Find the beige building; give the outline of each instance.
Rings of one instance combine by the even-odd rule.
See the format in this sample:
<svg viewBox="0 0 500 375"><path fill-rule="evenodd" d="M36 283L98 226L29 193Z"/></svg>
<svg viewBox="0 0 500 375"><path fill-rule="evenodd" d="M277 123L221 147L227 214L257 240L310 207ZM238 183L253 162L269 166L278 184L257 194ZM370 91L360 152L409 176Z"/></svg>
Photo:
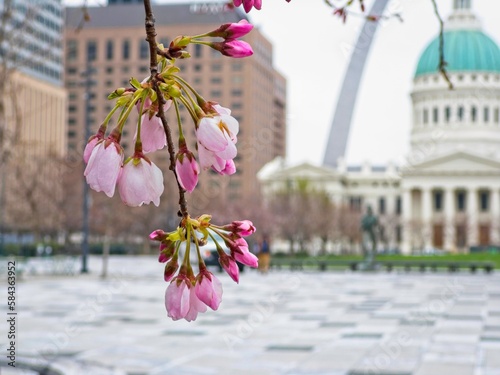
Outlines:
<svg viewBox="0 0 500 375"><path fill-rule="evenodd" d="M241 123L238 138L237 174L230 176L217 176L209 170L201 174L199 193L194 193L189 202L196 213L200 213L214 201L248 199L259 194L260 189L256 173L262 166L277 156L286 156L286 80L273 68L272 55L272 44L255 28L245 39L254 48L254 55L248 58L236 59L225 57L207 47L189 46L192 58L179 62L183 77L189 82L208 100L215 101L232 110L232 115ZM67 8L66 13L65 52L65 83L69 93L68 118L68 150L76 159L80 157L85 141L84 133L86 113L85 90L82 75L89 63L93 71L90 91L88 113L93 134L114 104L105 97L116 88L129 86L129 77L145 78L149 73L149 52L145 37L143 4L113 4L106 7L88 7L90 20L77 30L83 15L80 8ZM215 29L224 23L237 22L247 16L238 9L229 10L222 4L203 5L191 4L163 5L154 5L157 37L165 46L177 35L195 35ZM133 150L132 138L135 132L134 116L126 127L123 144L129 156ZM187 140L193 151L195 142L192 122L186 111L182 111ZM167 150L162 150L155 153L154 159L161 164L166 179L172 177L167 170ZM174 111L170 109L168 118L172 128L176 130Z"/></svg>
<svg viewBox="0 0 500 375"><path fill-rule="evenodd" d="M38 235L55 233L61 229L62 175L65 169L64 158L66 151L66 121L65 117L66 95L64 89L16 71L7 85L4 99L5 111L6 134L2 144L3 161L0 169L2 182L4 210L3 219L4 232L12 234L26 232Z"/></svg>
<svg viewBox="0 0 500 375"><path fill-rule="evenodd" d="M66 141L66 92L62 85L62 42L60 38L62 27L62 6L59 0L48 0L42 8L27 0L19 0L5 22L7 26L29 14L34 18L28 21L30 26L23 30L17 29L11 32L9 25L2 31L4 51L0 57L0 73L2 80L0 91L1 98L0 121L0 244L19 243L21 236L25 236L23 241L30 242L46 235L55 235L61 228L62 218L61 205L63 197L62 180L65 167Z"/></svg>

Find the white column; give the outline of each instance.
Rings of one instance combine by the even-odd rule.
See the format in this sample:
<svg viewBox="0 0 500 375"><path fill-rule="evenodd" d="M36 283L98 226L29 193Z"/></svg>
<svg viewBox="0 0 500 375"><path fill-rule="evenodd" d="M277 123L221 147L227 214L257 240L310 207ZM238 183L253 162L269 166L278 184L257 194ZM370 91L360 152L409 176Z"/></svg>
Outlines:
<svg viewBox="0 0 500 375"><path fill-rule="evenodd" d="M500 190L493 188L490 193L491 195L491 207L490 236L490 240L491 244L496 245L500 245Z"/></svg>
<svg viewBox="0 0 500 375"><path fill-rule="evenodd" d="M468 220L467 221L467 234L468 232L467 241L467 247L472 246L477 246L479 242L478 237L478 192L477 188L470 188L467 192L467 204L466 208Z"/></svg>
<svg viewBox="0 0 500 375"><path fill-rule="evenodd" d="M431 223L432 217L432 190L429 188L422 188L421 192L422 202L422 233L424 240L424 245L426 248L432 246L432 221Z"/></svg>
<svg viewBox="0 0 500 375"><path fill-rule="evenodd" d="M455 231L455 191L451 188L446 188L444 192L445 196L444 209L444 246L446 250L451 251L456 251L456 247L455 238L456 238Z"/></svg>
<svg viewBox="0 0 500 375"><path fill-rule="evenodd" d="M403 254L410 254L412 249L412 236L411 234L412 230L411 226L412 216L412 194L411 189L405 189L401 197L402 201L402 210L401 214L402 220L402 239L401 250Z"/></svg>

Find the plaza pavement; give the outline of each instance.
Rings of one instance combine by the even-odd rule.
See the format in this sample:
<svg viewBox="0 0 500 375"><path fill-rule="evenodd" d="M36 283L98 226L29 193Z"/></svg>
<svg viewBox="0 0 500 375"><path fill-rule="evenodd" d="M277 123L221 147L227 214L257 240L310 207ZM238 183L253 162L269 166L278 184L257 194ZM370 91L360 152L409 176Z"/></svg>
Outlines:
<svg viewBox="0 0 500 375"><path fill-rule="evenodd" d="M49 365L63 374L118 375L127 374L220 375L360 375L364 374L417 375L500 375L500 274L401 273L305 272L273 271L266 275L245 271L238 286L224 274L219 275L224 287L223 301L219 311L200 314L195 322L171 321L164 310L163 266L153 257L112 257L109 264L111 276L106 280L99 279L100 259L92 256L89 263L91 274L72 276L26 275L17 285L18 326L17 363L39 368ZM32 373L18 368L14 371L5 367L7 319L0 319L1 375ZM6 316L6 303L2 303L0 313Z"/></svg>

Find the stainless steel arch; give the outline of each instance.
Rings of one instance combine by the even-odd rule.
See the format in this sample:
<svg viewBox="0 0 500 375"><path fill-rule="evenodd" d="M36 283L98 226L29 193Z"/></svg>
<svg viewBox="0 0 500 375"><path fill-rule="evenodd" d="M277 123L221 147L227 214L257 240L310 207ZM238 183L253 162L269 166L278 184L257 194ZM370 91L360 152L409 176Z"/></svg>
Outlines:
<svg viewBox="0 0 500 375"><path fill-rule="evenodd" d="M325 152L323 162L324 165L335 167L339 158L344 156L347 144L352 118L353 112L362 75L369 51L375 34L380 22L365 20L363 27L359 35L353 51L350 60L341 89L330 130L328 141ZM382 14L389 0L375 0L369 14L374 15Z"/></svg>

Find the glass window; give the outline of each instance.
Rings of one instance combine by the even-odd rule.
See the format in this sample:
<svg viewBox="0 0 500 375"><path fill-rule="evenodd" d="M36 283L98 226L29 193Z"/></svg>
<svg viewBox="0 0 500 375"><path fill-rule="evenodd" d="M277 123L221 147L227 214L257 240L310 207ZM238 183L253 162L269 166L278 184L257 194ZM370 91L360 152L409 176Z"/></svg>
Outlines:
<svg viewBox="0 0 500 375"><path fill-rule="evenodd" d="M463 121L464 113L464 108L463 106L459 106L458 108L457 115L458 121Z"/></svg>
<svg viewBox="0 0 500 375"><path fill-rule="evenodd" d="M471 120L472 122L476 122L477 118L477 108L474 106L472 106L471 109Z"/></svg>
<svg viewBox="0 0 500 375"><path fill-rule="evenodd" d="M451 116L451 109L448 105L446 108L445 106L445 120L447 123L450 122Z"/></svg>
<svg viewBox="0 0 500 375"><path fill-rule="evenodd" d="M381 215L385 214L386 208L386 202L384 197L380 197L379 199L378 210Z"/></svg>
<svg viewBox="0 0 500 375"><path fill-rule="evenodd" d="M198 44L195 44L195 45L194 49L195 47L194 57L199 58L202 56L202 45Z"/></svg>
<svg viewBox="0 0 500 375"><path fill-rule="evenodd" d="M438 123L439 119L439 111L437 107L434 107L433 110L433 122L434 124Z"/></svg>
<svg viewBox="0 0 500 375"><path fill-rule="evenodd" d="M481 191L480 194L480 210L483 212L487 212L489 209L489 191Z"/></svg>
<svg viewBox="0 0 500 375"><path fill-rule="evenodd" d="M130 56L130 42L129 40L125 40L123 41L122 52L122 57L124 60L128 60Z"/></svg>
<svg viewBox="0 0 500 375"><path fill-rule="evenodd" d="M397 197L396 200L396 214L399 215L402 213L402 202L401 197Z"/></svg>
<svg viewBox="0 0 500 375"><path fill-rule="evenodd" d="M443 192L441 191L435 191L434 194L434 209L437 213L438 212L442 211L443 207Z"/></svg>
<svg viewBox="0 0 500 375"><path fill-rule="evenodd" d="M140 42L139 55L140 59L148 59L149 57L149 44L146 40L142 39Z"/></svg>
<svg viewBox="0 0 500 375"><path fill-rule="evenodd" d="M457 200L457 211L462 212L464 212L466 208L466 196L464 191L459 191L457 194L456 198Z"/></svg>
<svg viewBox="0 0 500 375"><path fill-rule="evenodd" d="M423 111L423 123L426 124L428 123L428 111L429 110L425 109Z"/></svg>
<svg viewBox="0 0 500 375"><path fill-rule="evenodd" d="M67 60L69 61L73 61L77 59L78 55L78 44L77 40L68 40L67 47Z"/></svg>
<svg viewBox="0 0 500 375"><path fill-rule="evenodd" d="M114 55L114 44L112 40L108 40L106 44L106 59L108 60L112 60Z"/></svg>
<svg viewBox="0 0 500 375"><path fill-rule="evenodd" d="M222 69L222 65L219 63L215 63L211 65L212 71L221 71Z"/></svg>
<svg viewBox="0 0 500 375"><path fill-rule="evenodd" d="M488 107L484 107L483 112L483 119L485 123L488 123L489 121L489 109Z"/></svg>
<svg viewBox="0 0 500 375"><path fill-rule="evenodd" d="M97 42L93 40L89 40L87 43L87 61L95 61L97 58Z"/></svg>
<svg viewBox="0 0 500 375"><path fill-rule="evenodd" d="M498 124L500 120L500 112L499 108L495 108L494 115L494 122Z"/></svg>

